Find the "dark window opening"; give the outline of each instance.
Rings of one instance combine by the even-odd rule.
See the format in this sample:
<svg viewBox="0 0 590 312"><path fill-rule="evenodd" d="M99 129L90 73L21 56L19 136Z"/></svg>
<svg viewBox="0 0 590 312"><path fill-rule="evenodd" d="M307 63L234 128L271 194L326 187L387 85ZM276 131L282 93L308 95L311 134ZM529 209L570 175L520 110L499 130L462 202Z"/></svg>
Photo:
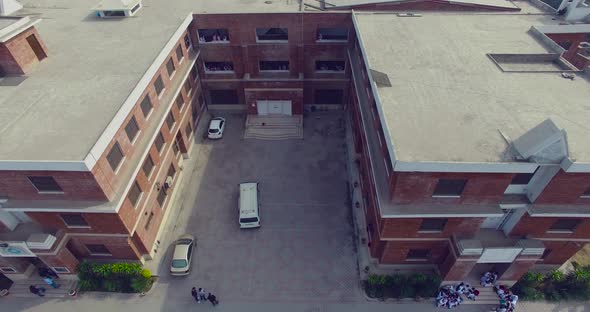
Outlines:
<svg viewBox="0 0 590 312"><path fill-rule="evenodd" d="M175 122L176 122L172 112L170 111L168 115L167 114L166 122L167 125L170 131L171 130L174 128Z"/></svg>
<svg viewBox="0 0 590 312"><path fill-rule="evenodd" d="M210 94L211 104L215 105L216 104L239 104L238 96L236 90L210 90L209 92Z"/></svg>
<svg viewBox="0 0 590 312"><path fill-rule="evenodd" d="M462 193L467 182L467 179L439 179L439 180L432 196L460 196Z"/></svg>
<svg viewBox="0 0 590 312"><path fill-rule="evenodd" d="M180 152L179 145L178 146L178 141L176 140L174 140L172 146L172 150L173 148L174 155L178 156Z"/></svg>
<svg viewBox="0 0 590 312"><path fill-rule="evenodd" d="M569 50L572 45L572 42L568 41L564 41L566 42L559 42L559 45L566 50Z"/></svg>
<svg viewBox="0 0 590 312"><path fill-rule="evenodd" d="M90 226L88 224L81 214L60 214L61 218L68 227L86 227Z"/></svg>
<svg viewBox="0 0 590 312"><path fill-rule="evenodd" d="M534 173L518 173L516 174L515 174L510 184L513 185L527 185L533 177Z"/></svg>
<svg viewBox="0 0 590 312"><path fill-rule="evenodd" d="M107 17L123 17L125 16L125 12L123 11L102 11L104 16Z"/></svg>
<svg viewBox="0 0 590 312"><path fill-rule="evenodd" d="M329 41L347 41L348 39L348 29L346 28L319 28L317 32L317 40L320 41L324 40Z"/></svg>
<svg viewBox="0 0 590 312"><path fill-rule="evenodd" d="M149 216L144 227L144 229L148 230L150 226L154 216L154 213L152 212L151 211Z"/></svg>
<svg viewBox="0 0 590 312"><path fill-rule="evenodd" d="M217 72L232 71L234 70L233 63L231 62L206 62L204 63L205 69L205 71L210 72Z"/></svg>
<svg viewBox="0 0 590 312"><path fill-rule="evenodd" d="M431 231L442 232L448 220L446 219L441 219L425 218L427 219L423 219L419 229L419 231Z"/></svg>
<svg viewBox="0 0 590 312"><path fill-rule="evenodd" d="M318 89L317 91L316 89L314 93L315 97L315 101L314 99L315 104L343 104L343 90L339 90L337 89L333 90L329 89Z"/></svg>
<svg viewBox="0 0 590 312"><path fill-rule="evenodd" d="M179 44L176 50L176 54L178 62L180 63L184 57L183 50L182 51L182 46Z"/></svg>
<svg viewBox="0 0 590 312"><path fill-rule="evenodd" d="M136 121L135 117L132 117L126 126L125 129L126 134L130 142L133 142L137 136L139 132L139 128Z"/></svg>
<svg viewBox="0 0 590 312"><path fill-rule="evenodd" d="M343 72L345 69L345 61L316 61L316 71L324 71Z"/></svg>
<svg viewBox="0 0 590 312"><path fill-rule="evenodd" d="M198 30L199 38L199 42L203 43L214 42L228 42L230 41L229 34L227 30L228 29L200 29Z"/></svg>
<svg viewBox="0 0 590 312"><path fill-rule="evenodd" d="M142 192L141 188L137 182L138 181L135 181L132 186L129 192L128 197L128 198L134 207L136 206L142 193Z"/></svg>
<svg viewBox="0 0 590 312"><path fill-rule="evenodd" d="M53 177L49 176L29 176L28 178L35 188L40 192L62 192L63 190L55 180Z"/></svg>
<svg viewBox="0 0 590 312"><path fill-rule="evenodd" d="M105 245L99 244L85 244L86 247L91 254L92 255L111 255L111 253Z"/></svg>
<svg viewBox="0 0 590 312"><path fill-rule="evenodd" d="M174 63L172 58L170 58L166 65L168 75L170 76L168 77L172 77L176 70Z"/></svg>
<svg viewBox="0 0 590 312"><path fill-rule="evenodd" d="M584 191L584 192L582 196L589 197L590 197L590 187L588 188Z"/></svg>
<svg viewBox="0 0 590 312"><path fill-rule="evenodd" d="M29 35L26 39L29 45L35 54L38 60L40 61L47 57L47 55L45 51L37 39L35 35Z"/></svg>
<svg viewBox="0 0 590 312"><path fill-rule="evenodd" d="M260 71L288 71L289 69L289 61L260 61L259 63Z"/></svg>
<svg viewBox="0 0 590 312"><path fill-rule="evenodd" d="M407 260L428 260L430 255L430 250L426 249L410 249L407 254L406 259Z"/></svg>
<svg viewBox="0 0 590 312"><path fill-rule="evenodd" d="M111 150L107 156L107 160L111 167L113 171L117 171L124 157L124 155L122 151L118 142L112 147L112 149Z"/></svg>
<svg viewBox="0 0 590 312"><path fill-rule="evenodd" d="M197 73L196 63L190 71L190 75L194 82L195 81L196 81L198 77L198 71Z"/></svg>
<svg viewBox="0 0 590 312"><path fill-rule="evenodd" d="M185 103L183 97L181 93L179 93L175 101L176 104L180 112L183 108Z"/></svg>
<svg viewBox="0 0 590 312"><path fill-rule="evenodd" d="M160 132L156 138L155 143L156 148L159 154L160 153L161 153L163 149L165 142L164 138L161 132Z"/></svg>
<svg viewBox="0 0 590 312"><path fill-rule="evenodd" d="M154 84L157 95L160 96L162 93L165 87L162 79L159 75Z"/></svg>
<svg viewBox="0 0 590 312"><path fill-rule="evenodd" d="M257 40L260 41L287 41L288 39L288 29L286 28L257 28L256 31Z"/></svg>
<svg viewBox="0 0 590 312"><path fill-rule="evenodd" d="M188 139L189 137L190 139L190 137L193 133L193 129L190 122L188 122L185 128L185 133Z"/></svg>
<svg viewBox="0 0 590 312"><path fill-rule="evenodd" d="M148 155L142 167L143 172L148 179L152 172L154 167L154 163L150 155Z"/></svg>
<svg viewBox="0 0 590 312"><path fill-rule="evenodd" d="M142 111L145 118L147 118L151 112L153 107L153 106L149 97L149 95L146 95L144 99L142 101L140 105Z"/></svg>
<svg viewBox="0 0 590 312"><path fill-rule="evenodd" d="M190 35L188 34L187 33L184 37L185 47L186 45L187 50L191 48L192 48L192 44L190 39Z"/></svg>
<svg viewBox="0 0 590 312"><path fill-rule="evenodd" d="M141 4L139 2L138 4L134 6L131 10L131 12L132 14L136 12L140 7Z"/></svg>
<svg viewBox="0 0 590 312"><path fill-rule="evenodd" d="M173 164L171 164L169 168L168 173L167 173L169 177L172 177L170 178L174 179L176 174L176 169L175 169Z"/></svg>
<svg viewBox="0 0 590 312"><path fill-rule="evenodd" d="M541 259L545 259L551 254L552 250L553 249L545 249L541 258Z"/></svg>
<svg viewBox="0 0 590 312"><path fill-rule="evenodd" d="M187 94L187 96L189 96L191 92L192 88L192 86L189 80L187 79L184 84L183 86L185 91ZM190 97L189 98L190 100Z"/></svg>
<svg viewBox="0 0 590 312"><path fill-rule="evenodd" d="M167 195L164 187L161 187L157 197L157 201L160 207L163 208Z"/></svg>
<svg viewBox="0 0 590 312"><path fill-rule="evenodd" d="M575 219L562 219L555 221L549 229L549 231L558 231L573 232L576 228L581 222L581 220Z"/></svg>

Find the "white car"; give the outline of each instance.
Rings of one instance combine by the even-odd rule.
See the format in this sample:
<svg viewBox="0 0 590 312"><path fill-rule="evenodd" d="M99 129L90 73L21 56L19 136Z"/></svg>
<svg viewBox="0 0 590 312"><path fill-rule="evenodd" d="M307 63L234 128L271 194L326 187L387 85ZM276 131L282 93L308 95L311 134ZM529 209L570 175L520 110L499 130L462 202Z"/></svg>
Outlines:
<svg viewBox="0 0 590 312"><path fill-rule="evenodd" d="M211 119L208 130L208 138L211 139L218 139L222 138L225 126L225 119L221 117L216 117Z"/></svg>
<svg viewBox="0 0 590 312"><path fill-rule="evenodd" d="M195 244L195 240L193 236L188 234L185 234L178 239L175 243L171 265L170 269L171 275L179 276L186 275L190 274L192 255Z"/></svg>

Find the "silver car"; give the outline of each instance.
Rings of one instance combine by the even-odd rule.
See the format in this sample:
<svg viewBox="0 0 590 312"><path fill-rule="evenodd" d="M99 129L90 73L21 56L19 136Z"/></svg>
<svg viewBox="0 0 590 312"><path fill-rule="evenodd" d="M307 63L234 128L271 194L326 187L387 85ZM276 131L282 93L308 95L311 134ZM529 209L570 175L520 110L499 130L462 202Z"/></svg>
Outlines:
<svg viewBox="0 0 590 312"><path fill-rule="evenodd" d="M195 240L193 236L189 234L185 234L178 239L175 243L174 251L170 269L171 275L179 276L186 275L190 273L192 257L193 251L196 245Z"/></svg>

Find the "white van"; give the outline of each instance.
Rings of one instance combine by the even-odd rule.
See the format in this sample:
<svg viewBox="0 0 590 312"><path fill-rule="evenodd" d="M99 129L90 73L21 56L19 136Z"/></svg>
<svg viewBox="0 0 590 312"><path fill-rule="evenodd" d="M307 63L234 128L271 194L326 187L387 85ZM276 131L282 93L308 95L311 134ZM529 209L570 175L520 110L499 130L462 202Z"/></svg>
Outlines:
<svg viewBox="0 0 590 312"><path fill-rule="evenodd" d="M253 228L260 227L259 205L258 202L258 183L254 182L247 182L239 184L239 220L240 228Z"/></svg>

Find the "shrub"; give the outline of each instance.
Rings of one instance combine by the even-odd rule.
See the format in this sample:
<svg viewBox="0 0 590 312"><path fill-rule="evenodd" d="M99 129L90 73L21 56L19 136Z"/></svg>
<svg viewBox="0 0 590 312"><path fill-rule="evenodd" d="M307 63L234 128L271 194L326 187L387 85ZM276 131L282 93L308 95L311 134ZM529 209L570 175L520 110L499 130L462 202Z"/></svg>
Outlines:
<svg viewBox="0 0 590 312"><path fill-rule="evenodd" d="M121 292L140 292L145 290L151 286L151 272L148 270L143 270L140 264L134 263L95 263L84 261L78 266L78 276L80 280L79 284L82 291L98 291ZM149 275L147 279L142 274Z"/></svg>
<svg viewBox="0 0 590 312"><path fill-rule="evenodd" d="M151 278L152 274L150 270L146 269L142 269L141 272L141 276L145 278L146 279L147 279Z"/></svg>
<svg viewBox="0 0 590 312"><path fill-rule="evenodd" d="M132 288L134 292L138 292L139 293L147 291L150 287L152 283L152 282L151 278L145 278L142 276L138 277L136 277L132 279L131 284L131 288Z"/></svg>

